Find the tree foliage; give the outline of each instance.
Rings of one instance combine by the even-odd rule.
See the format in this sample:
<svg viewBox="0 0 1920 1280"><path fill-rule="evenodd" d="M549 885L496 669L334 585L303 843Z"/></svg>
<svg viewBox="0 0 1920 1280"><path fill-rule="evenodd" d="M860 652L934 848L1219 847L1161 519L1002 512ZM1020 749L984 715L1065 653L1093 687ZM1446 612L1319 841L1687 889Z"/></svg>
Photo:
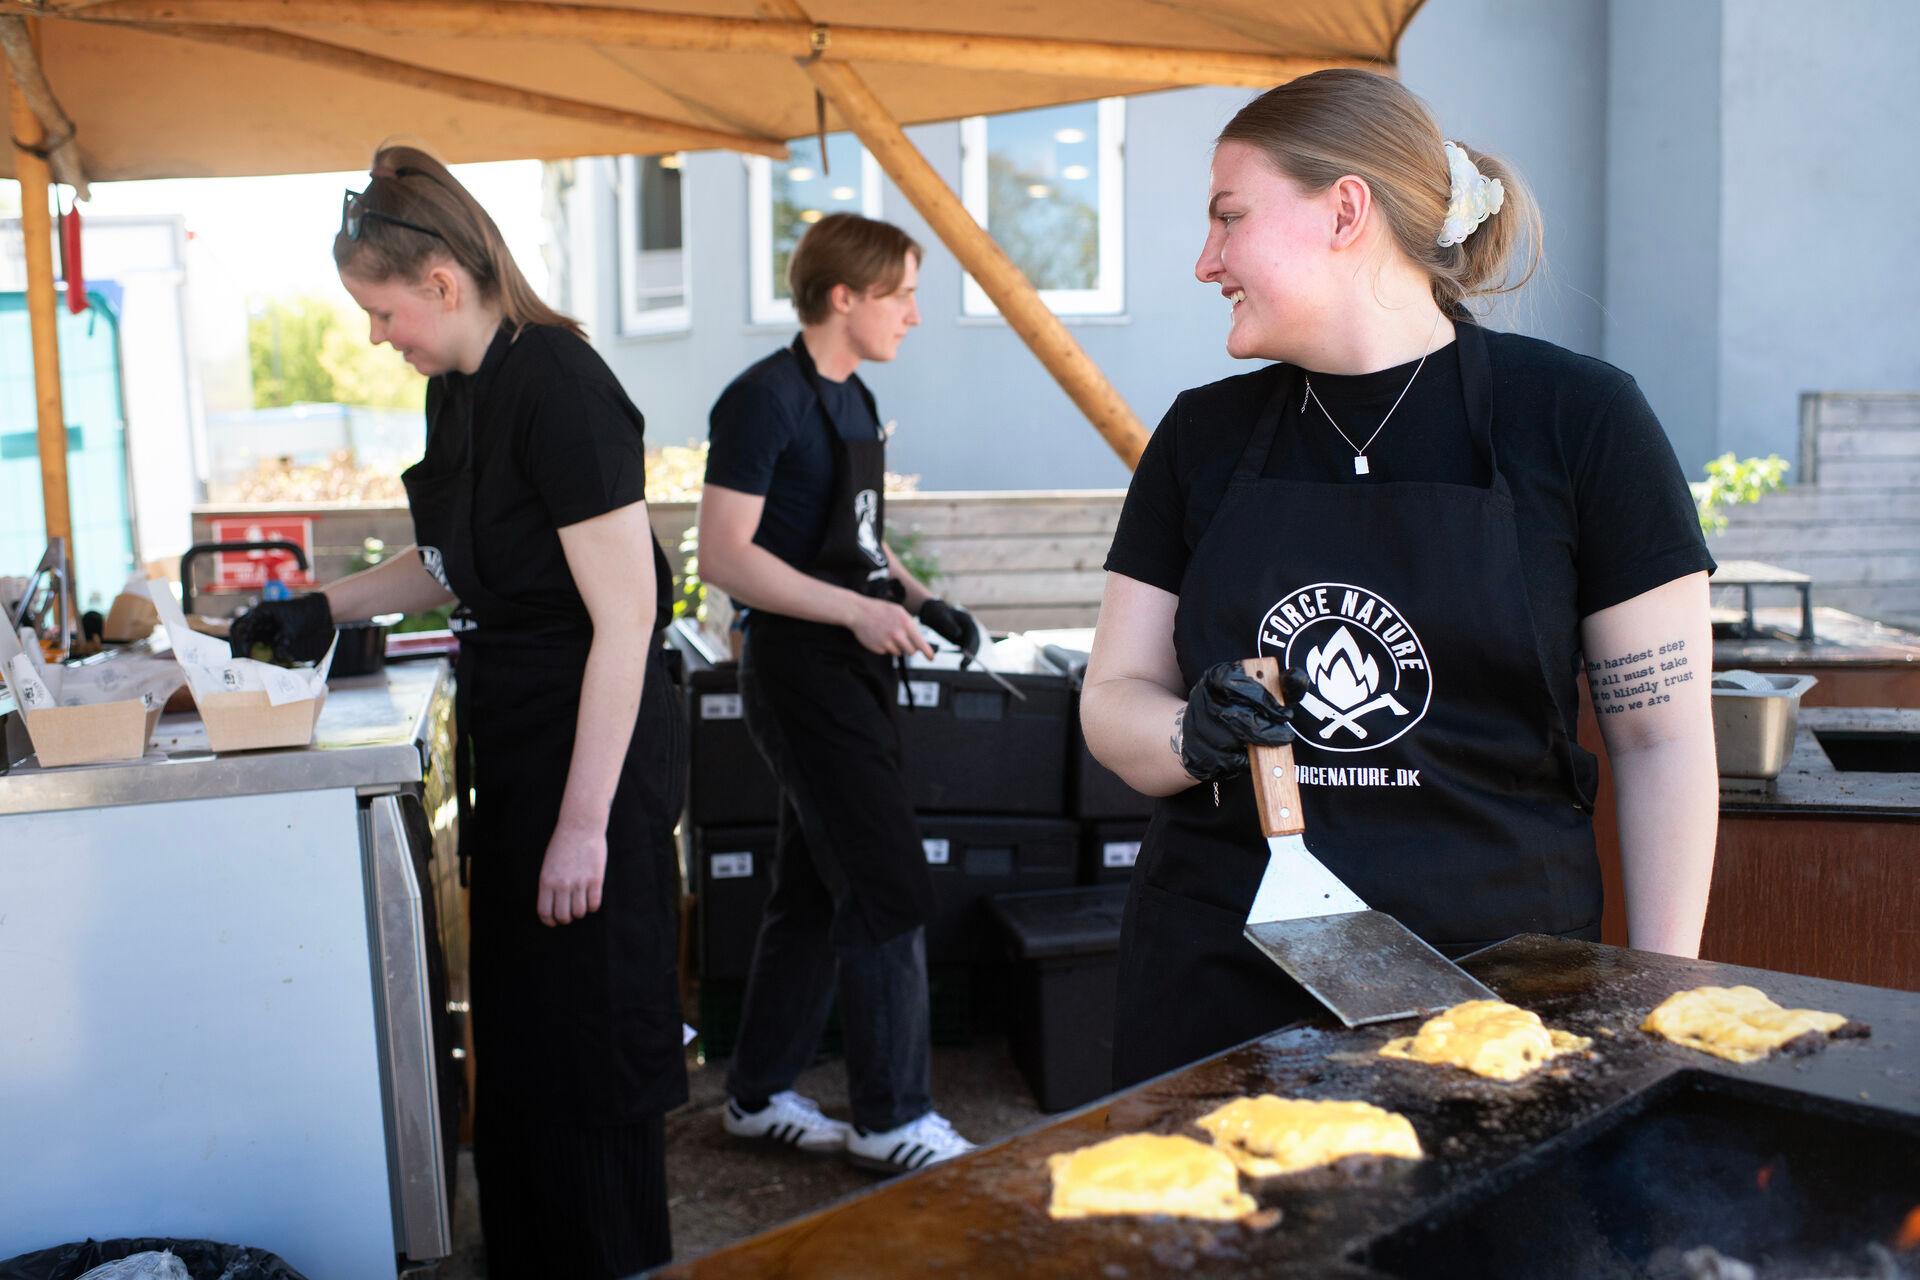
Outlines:
<svg viewBox="0 0 1920 1280"><path fill-rule="evenodd" d="M396 408L419 408L424 404L425 380L389 347L375 347L367 341L364 318L321 297L300 297L270 300L249 318L249 350L255 408L274 408L300 403L333 403Z"/></svg>

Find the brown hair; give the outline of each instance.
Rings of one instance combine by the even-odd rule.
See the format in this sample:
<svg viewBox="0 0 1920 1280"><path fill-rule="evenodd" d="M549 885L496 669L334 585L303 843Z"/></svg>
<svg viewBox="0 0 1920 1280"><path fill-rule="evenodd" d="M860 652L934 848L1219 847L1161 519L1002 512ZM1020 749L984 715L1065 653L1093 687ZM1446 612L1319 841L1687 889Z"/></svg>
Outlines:
<svg viewBox="0 0 1920 1280"><path fill-rule="evenodd" d="M337 270L377 283L397 277L417 282L437 258L450 258L469 273L486 299L498 304L504 318L517 328L532 325L555 326L584 339L583 325L543 303L518 269L493 218L440 161L423 150L405 145L381 145L374 158L367 187L352 203L361 216L358 239L349 238L344 222L332 246ZM437 232L434 236L389 219L400 219Z"/></svg>
<svg viewBox="0 0 1920 1280"><path fill-rule="evenodd" d="M1364 179L1402 254L1429 273L1435 302L1453 319L1469 319L1465 299L1513 292L1527 283L1542 262L1544 233L1538 207L1525 183L1509 165L1457 141L1485 176L1502 181L1504 205L1460 244L1444 248L1436 243L1450 200L1450 175L1441 132L1426 104L1393 78L1357 69L1329 69L1303 76L1265 92L1241 109L1222 131L1217 141L1241 142L1258 148L1278 171L1317 195L1348 174ZM1510 279L1510 265L1525 240L1524 269L1517 280Z"/></svg>
<svg viewBox="0 0 1920 1280"><path fill-rule="evenodd" d="M802 323L810 326L828 318L831 292L834 287L843 283L858 295L876 288L884 296L899 286L909 254L917 263L923 260L922 246L895 225L849 213L835 213L819 219L801 238L788 263L788 285L796 312Z"/></svg>

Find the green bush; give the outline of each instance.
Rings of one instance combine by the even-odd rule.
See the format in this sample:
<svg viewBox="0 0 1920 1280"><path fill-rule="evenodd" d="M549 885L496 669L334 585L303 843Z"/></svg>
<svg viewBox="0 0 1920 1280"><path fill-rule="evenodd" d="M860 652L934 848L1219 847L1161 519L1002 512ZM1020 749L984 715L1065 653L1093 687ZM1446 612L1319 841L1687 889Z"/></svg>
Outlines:
<svg viewBox="0 0 1920 1280"><path fill-rule="evenodd" d="M1707 479L1690 484L1702 531L1708 534L1720 532L1728 523L1722 510L1727 507L1756 502L1764 495L1784 487L1784 478L1791 465L1777 454L1764 458L1752 457L1739 461L1731 451L1708 462L1705 468Z"/></svg>

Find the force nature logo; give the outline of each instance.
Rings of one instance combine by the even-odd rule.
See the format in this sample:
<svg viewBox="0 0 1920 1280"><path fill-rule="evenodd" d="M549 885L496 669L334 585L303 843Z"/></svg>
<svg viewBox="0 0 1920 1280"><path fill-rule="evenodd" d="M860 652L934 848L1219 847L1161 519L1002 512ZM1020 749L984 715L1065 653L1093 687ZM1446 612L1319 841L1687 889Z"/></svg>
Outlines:
<svg viewBox="0 0 1920 1280"><path fill-rule="evenodd" d="M877 491L864 488L855 495L854 504L857 542L861 549L876 566L887 566L887 558L881 545L877 530L879 503Z"/></svg>
<svg viewBox="0 0 1920 1280"><path fill-rule="evenodd" d="M1432 679L1421 640L1397 608L1368 589L1344 583L1323 582L1305 586L1281 598L1266 613L1259 626L1258 653L1278 657L1286 669L1302 671L1311 686L1296 704L1312 720L1296 724L1304 741L1327 751L1366 752L1387 745L1407 733L1425 715L1432 697Z"/></svg>

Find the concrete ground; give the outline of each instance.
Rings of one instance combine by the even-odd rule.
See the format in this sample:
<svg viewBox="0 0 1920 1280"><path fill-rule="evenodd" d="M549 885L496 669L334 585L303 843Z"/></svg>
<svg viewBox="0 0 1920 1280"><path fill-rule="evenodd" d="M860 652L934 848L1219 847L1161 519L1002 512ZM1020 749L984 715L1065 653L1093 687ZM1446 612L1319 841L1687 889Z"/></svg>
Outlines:
<svg viewBox="0 0 1920 1280"><path fill-rule="evenodd" d="M691 1099L667 1118L669 1200L676 1258L690 1259L876 1185L881 1177L852 1167L841 1159L804 1155L784 1147L742 1142L724 1135L721 1126L726 1061L702 1062L690 1051L688 1059ZM935 1106L968 1138L982 1145L1009 1136L1045 1119L1011 1059L1004 1038L984 1038L965 1046L934 1047L933 1070ZM477 1193L470 1152L462 1151L455 1209L455 1254L439 1269L439 1280L478 1280L486 1275L478 1222ZM834 1057L820 1061L803 1074L796 1088L817 1100L829 1115L849 1119L844 1062Z"/></svg>

